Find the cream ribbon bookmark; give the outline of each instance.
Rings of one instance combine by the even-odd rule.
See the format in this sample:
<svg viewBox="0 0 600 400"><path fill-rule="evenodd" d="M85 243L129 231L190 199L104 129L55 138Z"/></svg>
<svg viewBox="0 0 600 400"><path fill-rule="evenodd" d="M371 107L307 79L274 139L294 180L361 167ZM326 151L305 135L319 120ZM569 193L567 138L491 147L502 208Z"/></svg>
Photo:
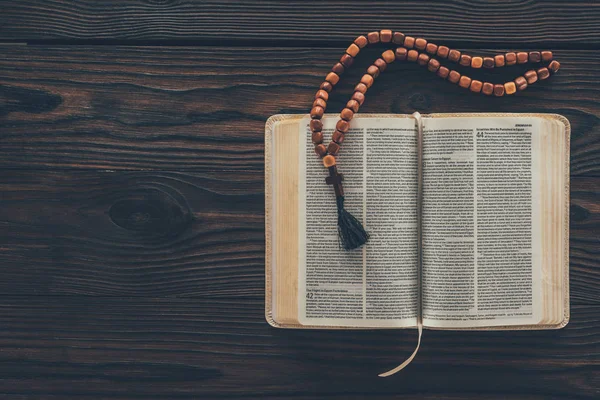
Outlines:
<svg viewBox="0 0 600 400"><path fill-rule="evenodd" d="M421 113L415 112L412 116L414 117L417 125L418 159L417 176L419 177L418 182L417 214L418 234L418 262L417 285L417 319L418 339L416 347L411 356L398 366L377 376L381 377L388 377L402 370L412 362L418 352L420 347L423 329L421 285L422 263L422 240L421 229L422 207L422 179L423 151L422 147L423 141L423 127Z"/></svg>

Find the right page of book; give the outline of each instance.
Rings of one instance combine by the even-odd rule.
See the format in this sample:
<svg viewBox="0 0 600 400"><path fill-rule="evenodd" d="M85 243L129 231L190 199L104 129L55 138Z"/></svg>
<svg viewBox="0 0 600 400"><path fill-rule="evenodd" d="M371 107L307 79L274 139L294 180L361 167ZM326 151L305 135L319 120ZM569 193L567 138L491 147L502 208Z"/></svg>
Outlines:
<svg viewBox="0 0 600 400"><path fill-rule="evenodd" d="M457 328L536 324L540 322L542 305L541 274L541 241L539 203L539 192L540 161L538 133L542 121L537 117L449 117L445 118L423 118L422 282L422 305L424 326L441 328Z"/></svg>

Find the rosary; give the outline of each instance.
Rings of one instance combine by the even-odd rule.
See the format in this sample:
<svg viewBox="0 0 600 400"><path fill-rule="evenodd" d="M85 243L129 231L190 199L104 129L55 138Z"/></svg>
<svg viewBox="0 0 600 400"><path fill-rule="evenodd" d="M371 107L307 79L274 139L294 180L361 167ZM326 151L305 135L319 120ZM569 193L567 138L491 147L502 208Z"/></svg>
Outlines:
<svg viewBox="0 0 600 400"><path fill-rule="evenodd" d="M325 182L334 187L338 212L338 232L342 246L347 250L355 249L368 241L369 236L360 222L344 209L344 194L342 184L343 177L337 170L335 157L338 153L350 126L350 122L364 102L366 93L380 73L384 72L388 64L396 60L416 62L438 76L473 92L497 96L511 95L540 80L544 80L560 69L560 63L553 59L551 51L510 52L489 57L470 56L444 46L439 46L424 39L406 36L402 33L389 30L380 30L357 37L327 75L316 94L311 113L310 127L316 154L323 159L323 163L330 173ZM328 146L323 145L322 120L329 95L345 70L349 68L360 51L368 44L387 43L398 46L395 50L387 50L369 67L355 88L353 94L342 111L331 140ZM472 79L465 75L441 65L437 58L447 59L462 66L475 69L484 68L489 69L528 63L537 64L539 68L530 70L515 79L502 84L494 84Z"/></svg>

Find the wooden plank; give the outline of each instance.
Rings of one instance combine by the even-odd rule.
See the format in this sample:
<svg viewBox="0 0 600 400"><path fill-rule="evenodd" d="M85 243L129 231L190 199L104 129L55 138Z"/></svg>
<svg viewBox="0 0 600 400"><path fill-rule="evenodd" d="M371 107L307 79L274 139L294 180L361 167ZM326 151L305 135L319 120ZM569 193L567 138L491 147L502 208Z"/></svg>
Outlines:
<svg viewBox="0 0 600 400"><path fill-rule="evenodd" d="M37 0L19 1L1 0L2 11L0 15L0 39L14 41L35 40L123 40L140 41L165 40L175 42L180 40L207 42L279 43L288 42L323 44L334 42L349 42L358 34L380 29L397 29L411 35L420 35L431 40L458 43L512 44L522 45L522 43L571 46L597 46L600 42L600 33L596 26L600 15L600 4L592 1L522 1L512 0L493 3L471 3L455 0L431 0L416 2L333 0L325 2L316 0L288 1L259 0L247 1L153 1L131 0L120 1L58 0Z"/></svg>
<svg viewBox="0 0 600 400"><path fill-rule="evenodd" d="M600 376L598 347L600 343L600 306L575 306L571 323L565 329L556 331L472 332L425 331L422 349L412 365L395 377L383 381L376 374L398 363L412 351L416 338L415 330L345 331L296 331L271 329L262 318L263 304L261 299L204 299L59 296L42 297L5 296L0 307L0 372L2 379L0 394L28 394L36 398L43 395L86 396L93 398L140 398L161 397L204 398L218 393L219 398L295 397L316 398L328 395L346 396L423 395L427 398L443 398L448 392L459 398L487 398L488 394L512 399L555 398L591 399L596 397Z"/></svg>
<svg viewBox="0 0 600 400"><path fill-rule="evenodd" d="M261 299L264 295L264 188L262 172L231 172L205 173L149 171L142 172L56 171L13 170L0 175L0 266L0 294L71 294L137 296L157 296L164 295L212 297L251 296ZM600 250L596 233L600 220L600 185L595 178L574 178L571 183L571 298L573 304L600 304Z"/></svg>
<svg viewBox="0 0 600 400"><path fill-rule="evenodd" d="M61 47L0 46L0 51L4 56L0 61L0 168L73 168L187 170L205 171L226 170L263 171L264 123L270 115L278 113L307 113L318 84L342 52L341 48L314 49L302 48L269 49L235 48ZM599 52L565 50L554 52L563 65L559 74L510 98L490 98L463 90L412 64L395 63L384 73L370 90L363 111L384 113L441 112L557 112L565 115L572 122L572 175L600 175L600 83L594 71L600 62ZM380 52L374 49L360 58L332 96L329 109L333 112L340 110L366 67ZM506 68L479 76L501 82L523 72L523 68Z"/></svg>

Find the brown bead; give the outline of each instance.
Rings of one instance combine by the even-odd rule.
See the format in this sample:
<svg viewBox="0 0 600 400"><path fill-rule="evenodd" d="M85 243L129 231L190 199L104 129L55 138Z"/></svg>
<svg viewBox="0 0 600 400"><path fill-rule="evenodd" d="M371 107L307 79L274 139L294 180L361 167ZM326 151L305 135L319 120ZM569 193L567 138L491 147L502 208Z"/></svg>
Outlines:
<svg viewBox="0 0 600 400"><path fill-rule="evenodd" d="M407 54L407 60L410 61L416 61L417 59L419 54L418 51L414 50L409 50Z"/></svg>
<svg viewBox="0 0 600 400"><path fill-rule="evenodd" d="M380 33L380 41L383 43L388 43L391 41L392 37L392 31L390 30L381 30Z"/></svg>
<svg viewBox="0 0 600 400"><path fill-rule="evenodd" d="M340 63L346 68L350 68L354 61L354 58L348 54L344 54L340 59Z"/></svg>
<svg viewBox="0 0 600 400"><path fill-rule="evenodd" d="M367 92L368 88L364 83L361 83L357 84L354 90L360 92L364 94Z"/></svg>
<svg viewBox="0 0 600 400"><path fill-rule="evenodd" d="M522 64L527 63L528 59L528 53L526 52L518 52L516 56L517 56L517 62L518 64Z"/></svg>
<svg viewBox="0 0 600 400"><path fill-rule="evenodd" d="M324 113L324 109L323 108L319 106L314 106L316 107L313 107L310 114L311 118L316 119L321 119Z"/></svg>
<svg viewBox="0 0 600 400"><path fill-rule="evenodd" d="M448 54L448 60L452 61L453 62L457 62L459 61L461 56L461 52L457 50L451 49Z"/></svg>
<svg viewBox="0 0 600 400"><path fill-rule="evenodd" d="M437 59L431 58L428 63L428 70L432 72L436 72L440 67L440 63Z"/></svg>
<svg viewBox="0 0 600 400"><path fill-rule="evenodd" d="M381 58L379 58L375 60L373 64L374 65L378 68L379 68L380 72L384 72L387 66L387 63Z"/></svg>
<svg viewBox="0 0 600 400"><path fill-rule="evenodd" d="M503 55L496 55L494 58L495 66L498 67L503 67L505 64L505 56Z"/></svg>
<svg viewBox="0 0 600 400"><path fill-rule="evenodd" d="M395 55L393 50L388 50L384 52L383 52L381 56L381 58L383 58L385 62L389 64L395 61Z"/></svg>
<svg viewBox="0 0 600 400"><path fill-rule="evenodd" d="M364 35L360 35L362 36L357 37L354 42L358 47L362 49L363 48L368 44L368 40L367 39Z"/></svg>
<svg viewBox="0 0 600 400"><path fill-rule="evenodd" d="M515 93L516 93L516 86L514 82L513 81L509 81L504 84L505 92L507 95L511 95Z"/></svg>
<svg viewBox="0 0 600 400"><path fill-rule="evenodd" d="M379 68L377 66L373 65L372 65L368 67L367 72L367 73L375 78L376 78L379 76L380 72Z"/></svg>
<svg viewBox="0 0 600 400"><path fill-rule="evenodd" d="M548 68L544 67L537 70L537 74L540 80L544 80L548 78L550 74Z"/></svg>
<svg viewBox="0 0 600 400"><path fill-rule="evenodd" d="M398 47L395 52L396 59L402 61L406 60L408 51L406 48L402 47Z"/></svg>
<svg viewBox="0 0 600 400"><path fill-rule="evenodd" d="M477 93L481 92L483 84L481 81L476 80L472 80L470 84L469 88L472 92Z"/></svg>
<svg viewBox="0 0 600 400"><path fill-rule="evenodd" d="M323 157L323 165L326 167L324 168L329 168L336 165L336 160L334 156L330 155L327 155Z"/></svg>
<svg viewBox="0 0 600 400"><path fill-rule="evenodd" d="M456 83L460 80L461 74L454 70L452 70L449 72L448 81L450 81L452 83Z"/></svg>
<svg viewBox="0 0 600 400"><path fill-rule="evenodd" d="M336 123L336 129L340 131L341 132L346 133L349 129L349 122L342 119Z"/></svg>
<svg viewBox="0 0 600 400"><path fill-rule="evenodd" d="M550 51L542 51L541 54L542 61L546 62L551 61L553 57L553 53Z"/></svg>
<svg viewBox="0 0 600 400"><path fill-rule="evenodd" d="M320 131L316 131L318 132L313 132L311 136L312 142L313 144L317 145L322 143L324 137L322 132Z"/></svg>
<svg viewBox="0 0 600 400"><path fill-rule="evenodd" d="M339 81L339 75L338 75L334 72L330 72L326 77L325 79L333 85L336 85Z"/></svg>
<svg viewBox="0 0 600 400"><path fill-rule="evenodd" d="M462 75L459 81L459 86L465 88L469 88L469 87L471 83L472 79L467 76Z"/></svg>
<svg viewBox="0 0 600 400"><path fill-rule="evenodd" d="M325 81L320 85L320 89L329 92L333 89L333 85L329 82Z"/></svg>
<svg viewBox="0 0 600 400"><path fill-rule="evenodd" d="M355 44L353 43L347 48L346 53L352 56L352 57L356 57L360 51L360 48Z"/></svg>
<svg viewBox="0 0 600 400"><path fill-rule="evenodd" d="M332 136L332 140L337 143L341 145L343 142L345 138L345 134L344 133L337 130L335 130Z"/></svg>
<svg viewBox="0 0 600 400"><path fill-rule="evenodd" d="M526 89L528 85L526 79L522 76L518 77L514 80L516 86L519 91L525 90Z"/></svg>
<svg viewBox="0 0 600 400"><path fill-rule="evenodd" d="M371 32L367 34L367 36L368 42L371 44L375 44L379 42L380 40L380 36L379 32Z"/></svg>
<svg viewBox="0 0 600 400"><path fill-rule="evenodd" d="M495 64L495 62L494 58L490 57L483 57L483 67L489 69L494 68Z"/></svg>
<svg viewBox="0 0 600 400"><path fill-rule="evenodd" d="M415 48L419 50L423 50L425 49L428 41L422 38L416 38L415 41Z"/></svg>
<svg viewBox="0 0 600 400"><path fill-rule="evenodd" d="M318 119L312 119L310 122L310 128L312 132L318 132L322 131L323 125L322 121Z"/></svg>
<svg viewBox="0 0 600 400"><path fill-rule="evenodd" d="M439 46L437 49L437 56L439 56L441 58L447 58L450 50L447 46Z"/></svg>
<svg viewBox="0 0 600 400"><path fill-rule="evenodd" d="M325 110L327 105L327 104L325 100L321 98L317 98L313 103L313 107L319 106Z"/></svg>
<svg viewBox="0 0 600 400"><path fill-rule="evenodd" d="M517 57L516 53L512 52L508 52L510 53L506 53L505 56L506 65L510 66L511 65L515 65L517 62Z"/></svg>
<svg viewBox="0 0 600 400"><path fill-rule="evenodd" d="M430 55L434 55L437 53L438 47L436 44L432 43L427 43L426 48L426 52L430 54Z"/></svg>
<svg viewBox="0 0 600 400"><path fill-rule="evenodd" d="M321 98L327 101L328 99L329 94L326 91L322 90L318 90L315 96L315 98Z"/></svg>
<svg viewBox="0 0 600 400"><path fill-rule="evenodd" d="M495 84L494 87L494 95L498 97L503 96L505 92L505 89L503 85L501 84Z"/></svg>
<svg viewBox="0 0 600 400"><path fill-rule="evenodd" d="M315 152L318 156L323 157L327 154L327 149L325 145L323 144L319 144L315 146Z"/></svg>
<svg viewBox="0 0 600 400"><path fill-rule="evenodd" d="M404 40L404 47L408 49L412 49L414 47L415 43L415 38L410 36L406 36Z"/></svg>
<svg viewBox="0 0 600 400"><path fill-rule="evenodd" d="M332 67L332 71L339 75L341 75L345 70L344 66L339 62Z"/></svg>
<svg viewBox="0 0 600 400"><path fill-rule="evenodd" d="M354 92L351 98L352 100L356 100L361 107L364 102L365 98L364 94L363 94L359 92Z"/></svg>
<svg viewBox="0 0 600 400"><path fill-rule="evenodd" d="M354 113L351 109L347 108L345 108L341 111L340 116L343 120L350 121L351 121L354 115Z"/></svg>
<svg viewBox="0 0 600 400"><path fill-rule="evenodd" d="M420 53L418 57L418 64L422 66L423 66L427 65L430 59L430 58L427 54L423 53Z"/></svg>
<svg viewBox="0 0 600 400"><path fill-rule="evenodd" d="M364 84L369 88L371 87L374 81L374 77L368 74L364 74L362 77L360 82Z"/></svg>
<svg viewBox="0 0 600 400"><path fill-rule="evenodd" d="M437 75L443 79L446 79L448 76L450 71L447 67L443 66L439 66L441 67L437 70Z"/></svg>
<svg viewBox="0 0 600 400"><path fill-rule="evenodd" d="M471 60L471 67L474 68L481 68L483 65L483 58L481 57L473 57Z"/></svg>
<svg viewBox="0 0 600 400"><path fill-rule="evenodd" d="M399 32L395 32L393 33L392 42L396 44L401 45L404 43L405 36L403 33Z"/></svg>
<svg viewBox="0 0 600 400"><path fill-rule="evenodd" d="M558 61L554 60L553 61L552 60L548 66L548 68L552 73L556 73L560 68L560 64Z"/></svg>
<svg viewBox="0 0 600 400"><path fill-rule="evenodd" d="M538 51L532 51L534 52L529 52L529 62L534 63L536 63L541 61L541 53Z"/></svg>
<svg viewBox="0 0 600 400"><path fill-rule="evenodd" d="M472 57L468 55L464 54L460 56L460 59L459 64L463 66L470 66L471 64Z"/></svg>
<svg viewBox="0 0 600 400"><path fill-rule="evenodd" d="M357 101L353 99L347 102L346 107L353 111L355 113L357 113L358 112L360 107L360 103Z"/></svg>
<svg viewBox="0 0 600 400"><path fill-rule="evenodd" d="M530 70L526 72L525 71L524 76L528 84L532 84L536 82L539 79L535 70Z"/></svg>
<svg viewBox="0 0 600 400"><path fill-rule="evenodd" d="M493 84L488 82L484 82L482 88L482 93L484 93L486 95L490 95L492 94L494 89L494 85Z"/></svg>
<svg viewBox="0 0 600 400"><path fill-rule="evenodd" d="M338 154L340 149L340 145L332 141L333 142L330 142L327 148L327 152L332 155L334 156Z"/></svg>

